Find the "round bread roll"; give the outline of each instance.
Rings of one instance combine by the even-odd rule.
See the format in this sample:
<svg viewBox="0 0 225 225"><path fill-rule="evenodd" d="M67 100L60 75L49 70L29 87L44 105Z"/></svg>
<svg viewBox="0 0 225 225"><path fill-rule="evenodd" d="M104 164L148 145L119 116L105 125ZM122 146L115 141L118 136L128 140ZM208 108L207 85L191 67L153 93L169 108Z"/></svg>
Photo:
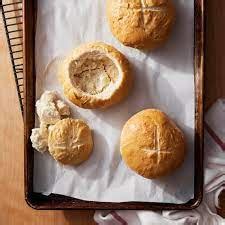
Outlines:
<svg viewBox="0 0 225 225"><path fill-rule="evenodd" d="M128 166L134 171L145 178L152 179L167 175L169 174L181 165L184 159L185 151L185 145L184 136L180 129L168 118L166 114L158 110L154 109L148 109L138 113L128 120L124 127L122 131L121 138L120 149L123 159Z"/></svg>
<svg viewBox="0 0 225 225"><path fill-rule="evenodd" d="M59 76L60 81L63 87L65 96L71 101L79 107L92 109L97 108L106 108L121 101L128 93L131 83L131 75L129 71L129 63L122 53L110 46L101 42L96 42L82 45L74 50L71 55L66 58L60 69Z"/></svg>
<svg viewBox="0 0 225 225"><path fill-rule="evenodd" d="M175 19L175 9L172 0L107 0L107 16L111 31L116 38L125 45L136 48L152 50L160 46L165 43L168 38L174 23Z"/></svg>
<svg viewBox="0 0 225 225"><path fill-rule="evenodd" d="M48 140L49 150L50 154L54 157L54 159L64 164L71 165L77 165L83 162L88 159L92 151L93 145L92 136L91 131L87 124L81 120L67 118L59 121L50 129Z"/></svg>

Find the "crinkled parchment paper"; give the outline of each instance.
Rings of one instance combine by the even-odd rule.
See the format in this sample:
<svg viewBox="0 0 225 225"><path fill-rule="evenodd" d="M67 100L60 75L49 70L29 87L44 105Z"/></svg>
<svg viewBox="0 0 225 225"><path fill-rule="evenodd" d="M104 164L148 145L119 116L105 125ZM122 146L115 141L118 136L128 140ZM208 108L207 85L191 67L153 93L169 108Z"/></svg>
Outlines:
<svg viewBox="0 0 225 225"><path fill-rule="evenodd" d="M114 46L126 55L132 66L134 77L134 87L127 99L120 104L104 111L100 110L87 110L79 108L68 102L74 117L85 119L93 131L94 141L94 150L90 159L78 167L62 166L53 160L48 153L42 154L35 152L34 185L34 190L45 194L54 193L66 195L85 200L113 202L138 201L177 203L185 203L193 197L194 189L194 111L194 74L193 70L194 20L194 0L175 0L177 11L177 21L171 37L165 46L151 53L146 53L121 45L112 35L107 24L105 12L105 0L38 0L38 6L36 40L37 99L44 90L57 90L64 99L63 92L57 80L57 66L61 58L81 43L98 40L103 41ZM147 180L137 175L127 168L121 159L119 151L119 139L122 126L133 114L143 109L152 107L156 107L166 112L185 131L188 147L188 152L185 162L182 167L169 177L156 180Z"/></svg>

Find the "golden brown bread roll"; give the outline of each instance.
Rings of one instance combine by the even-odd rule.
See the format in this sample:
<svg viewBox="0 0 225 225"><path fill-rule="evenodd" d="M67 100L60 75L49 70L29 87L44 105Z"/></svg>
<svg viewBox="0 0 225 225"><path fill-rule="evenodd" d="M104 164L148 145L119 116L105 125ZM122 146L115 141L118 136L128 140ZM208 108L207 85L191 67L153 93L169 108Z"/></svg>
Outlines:
<svg viewBox="0 0 225 225"><path fill-rule="evenodd" d="M67 98L75 104L83 108L106 108L121 101L128 93L131 83L131 76L127 59L117 50L113 47L101 42L96 42L82 45L74 50L71 55L67 57L60 68L59 74L59 78L64 90L64 93Z"/></svg>
<svg viewBox="0 0 225 225"><path fill-rule="evenodd" d="M131 47L151 50L156 48L160 46L165 43L168 38L174 23L175 19L175 9L172 0L107 0L107 16L109 25L112 32L115 37L121 42L125 45Z"/></svg>
<svg viewBox="0 0 225 225"><path fill-rule="evenodd" d="M122 157L127 166L140 175L146 178L152 179L167 175L173 171L181 165L184 159L185 151L185 145L184 136L181 130L170 120L166 114L158 110L154 109L148 109L138 113L132 117L128 120L123 128L121 136L120 149Z"/></svg>
<svg viewBox="0 0 225 225"><path fill-rule="evenodd" d="M92 136L91 131L87 124L81 120L75 119L71 119L63 119L58 122L50 129L49 134L48 140L49 150L50 154L54 157L54 159L64 164L73 165L77 165L83 162L88 159L92 151L93 145Z"/></svg>

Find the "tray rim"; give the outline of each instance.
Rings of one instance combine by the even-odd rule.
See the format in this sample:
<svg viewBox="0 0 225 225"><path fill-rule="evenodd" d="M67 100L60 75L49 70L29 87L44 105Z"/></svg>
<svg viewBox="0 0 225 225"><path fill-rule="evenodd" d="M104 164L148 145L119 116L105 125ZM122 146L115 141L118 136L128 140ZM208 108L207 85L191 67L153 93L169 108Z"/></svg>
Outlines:
<svg viewBox="0 0 225 225"><path fill-rule="evenodd" d="M24 67L24 92L25 96L24 119L24 187L25 199L28 205L34 209L41 210L89 209L93 209L98 210L102 209L113 210L117 209L124 210L187 210L197 208L201 203L203 196L203 143L204 131L203 127L204 113L204 72L205 28L205 0L194 0L195 19L194 20L194 62L195 84L195 157L194 168L195 172L194 177L194 198L183 204L160 203L150 202L131 202L119 203L101 202L85 201L60 195L52 194L50 196L46 196L33 192L33 150L29 138L31 130L34 126L35 104L35 56L34 58L36 16L37 6L37 0L23 0L23 45L24 49L23 53Z"/></svg>

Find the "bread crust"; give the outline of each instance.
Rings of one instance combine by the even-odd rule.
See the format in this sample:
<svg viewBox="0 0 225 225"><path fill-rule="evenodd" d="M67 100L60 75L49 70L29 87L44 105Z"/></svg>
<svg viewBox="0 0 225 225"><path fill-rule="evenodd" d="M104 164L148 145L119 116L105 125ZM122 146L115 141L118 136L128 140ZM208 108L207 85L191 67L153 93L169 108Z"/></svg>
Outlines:
<svg viewBox="0 0 225 225"><path fill-rule="evenodd" d="M130 71L129 63L125 56L113 47L104 43L100 42L91 43L85 44L73 50L72 54L68 57L65 60L62 64L59 69L59 80L63 88L65 96L72 102L78 106L84 108L90 109L101 108L106 108L115 104L119 102L127 96L132 84L132 77ZM70 78L69 67L70 63L78 58L83 54L94 51L98 51L114 60L119 67L120 72L121 80L117 88L111 94L106 97L102 97L100 94L92 95L79 90L72 82Z"/></svg>
<svg viewBox="0 0 225 225"><path fill-rule="evenodd" d="M185 143L184 136L182 132L166 114L158 110L154 109L148 109L138 113L129 119L124 126L122 131L120 145L120 149L122 157L125 163L134 171L145 178L152 179L164 176L169 174L176 169L181 166L184 159L185 153Z"/></svg>
<svg viewBox="0 0 225 225"><path fill-rule="evenodd" d="M108 21L111 31L116 38L122 43L127 46L135 48L152 50L159 47L165 43L168 39L175 21L175 8L172 0L111 0L107 0L107 17Z"/></svg>
<svg viewBox="0 0 225 225"><path fill-rule="evenodd" d="M55 160L61 162L62 164L73 165L78 165L87 160L91 154L93 147L93 143L91 131L87 124L83 120L73 119L68 118L58 121L50 130L48 139L49 151Z"/></svg>

